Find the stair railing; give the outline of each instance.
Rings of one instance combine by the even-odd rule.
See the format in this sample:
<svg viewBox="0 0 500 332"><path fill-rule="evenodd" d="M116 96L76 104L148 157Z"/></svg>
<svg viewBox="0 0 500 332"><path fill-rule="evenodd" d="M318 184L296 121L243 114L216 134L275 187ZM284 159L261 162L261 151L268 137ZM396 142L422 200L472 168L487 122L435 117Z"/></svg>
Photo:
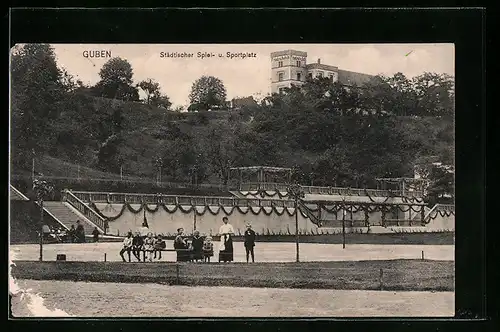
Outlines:
<svg viewBox="0 0 500 332"><path fill-rule="evenodd" d="M96 212L88 206L81 200L77 197L70 191L66 189L64 197L65 201L67 202L75 208L93 223L99 228L102 233L105 229L105 220Z"/></svg>
<svg viewBox="0 0 500 332"><path fill-rule="evenodd" d="M305 213L311 221L312 222L319 227L323 226L322 225L322 223L320 219L305 205L303 201L299 199L298 202L298 209L301 211L305 212ZM297 214L300 211L296 211Z"/></svg>
<svg viewBox="0 0 500 332"><path fill-rule="evenodd" d="M427 224L430 221L428 220L430 216L434 211L438 211L442 210L447 211L455 211L455 205L451 204L444 204L436 203L433 208L427 212L424 218L423 222Z"/></svg>

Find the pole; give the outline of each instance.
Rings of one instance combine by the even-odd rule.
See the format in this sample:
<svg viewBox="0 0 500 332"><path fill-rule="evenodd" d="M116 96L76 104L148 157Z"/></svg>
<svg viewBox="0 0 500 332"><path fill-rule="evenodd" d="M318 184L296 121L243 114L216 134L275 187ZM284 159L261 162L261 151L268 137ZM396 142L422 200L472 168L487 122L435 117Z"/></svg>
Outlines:
<svg viewBox="0 0 500 332"><path fill-rule="evenodd" d="M194 224L193 226L195 232L196 230L196 224L197 220L196 209L196 205L193 210L194 218Z"/></svg>
<svg viewBox="0 0 500 332"><path fill-rule="evenodd" d="M120 169L120 180L123 181L123 167L121 164Z"/></svg>
<svg viewBox="0 0 500 332"><path fill-rule="evenodd" d="M41 209L40 216L40 234L39 251L39 261L43 261L43 199L41 199L40 202L40 211Z"/></svg>
<svg viewBox="0 0 500 332"><path fill-rule="evenodd" d="M34 182L35 166L35 159L33 156L32 161L32 183Z"/></svg>
<svg viewBox="0 0 500 332"><path fill-rule="evenodd" d="M343 206L343 210L342 227L343 243L343 249L345 249L345 217L346 213L345 209L345 205Z"/></svg>
<svg viewBox="0 0 500 332"><path fill-rule="evenodd" d="M299 233L298 228L299 230L298 223L298 212L299 214L298 207L298 198L295 198L295 210L296 236L296 262L299 262Z"/></svg>

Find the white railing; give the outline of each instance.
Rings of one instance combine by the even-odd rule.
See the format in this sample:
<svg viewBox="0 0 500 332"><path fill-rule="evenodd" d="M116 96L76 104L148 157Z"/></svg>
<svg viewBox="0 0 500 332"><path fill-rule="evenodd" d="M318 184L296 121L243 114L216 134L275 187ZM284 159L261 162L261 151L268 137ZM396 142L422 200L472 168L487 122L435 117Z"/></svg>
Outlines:
<svg viewBox="0 0 500 332"><path fill-rule="evenodd" d="M444 211L455 212L455 205L451 204L441 204L437 203L439 204L435 204L433 208L425 215L424 220L426 222L432 213L436 211Z"/></svg>
<svg viewBox="0 0 500 332"><path fill-rule="evenodd" d="M99 227L101 232L105 232L106 228L105 221L99 214L88 206L79 198L70 191L66 189L63 193L63 200L67 202L71 205L97 226Z"/></svg>
<svg viewBox="0 0 500 332"><path fill-rule="evenodd" d="M136 204L154 204L163 203L169 205L215 206L242 206L265 207L294 207L294 202L290 200L272 199L265 199L229 197L199 196L172 195L152 194L122 193L87 192L82 191L67 191L86 206L83 202L106 203L111 203L121 204L125 203Z"/></svg>
<svg viewBox="0 0 500 332"><path fill-rule="evenodd" d="M364 196L368 195L377 197L398 196L402 195L402 190L388 190L370 189L356 188L334 187L312 186L301 186L305 193L310 194L331 195L354 196ZM265 183L249 182L247 183L242 183L238 186L240 191L256 191L261 190L286 192L288 188L286 184L280 183ZM422 192L418 191L405 191L405 196L414 197L422 197Z"/></svg>

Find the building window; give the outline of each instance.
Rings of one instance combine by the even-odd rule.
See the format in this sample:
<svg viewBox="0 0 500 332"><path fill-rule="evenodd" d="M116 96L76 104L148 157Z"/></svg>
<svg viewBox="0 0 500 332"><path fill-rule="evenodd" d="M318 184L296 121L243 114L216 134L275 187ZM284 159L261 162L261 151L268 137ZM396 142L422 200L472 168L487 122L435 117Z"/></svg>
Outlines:
<svg viewBox="0 0 500 332"><path fill-rule="evenodd" d="M283 67L283 61L278 61L278 67Z"/></svg>
<svg viewBox="0 0 500 332"><path fill-rule="evenodd" d="M284 74L285 73L281 72L279 73L278 74L278 81L283 81L284 79Z"/></svg>
<svg viewBox="0 0 500 332"><path fill-rule="evenodd" d="M297 76L297 81L301 81L301 73L297 73L296 76L297 74L296 78Z"/></svg>
<svg viewBox="0 0 500 332"><path fill-rule="evenodd" d="M332 82L334 81L334 74L333 73L329 73L329 77Z"/></svg>
<svg viewBox="0 0 500 332"><path fill-rule="evenodd" d="M301 61L297 61L297 63L296 61L297 67L301 67Z"/></svg>

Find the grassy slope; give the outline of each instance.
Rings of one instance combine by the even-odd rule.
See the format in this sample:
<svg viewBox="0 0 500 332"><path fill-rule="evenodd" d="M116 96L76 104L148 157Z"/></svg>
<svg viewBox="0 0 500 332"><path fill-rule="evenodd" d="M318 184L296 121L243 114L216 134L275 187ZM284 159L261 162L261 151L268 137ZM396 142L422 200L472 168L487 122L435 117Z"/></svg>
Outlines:
<svg viewBox="0 0 500 332"><path fill-rule="evenodd" d="M215 263L202 264L184 263L145 263L97 262L52 262L16 261L12 269L13 277L23 279L46 280L66 280L100 282L134 282L145 283L150 282L183 285L230 286L292 288L317 288L375 290L381 289L380 277L382 272L382 289L397 291L454 291L454 261L400 260L384 261L283 263L256 263L252 264L238 263L223 264Z"/></svg>
<svg viewBox="0 0 500 332"><path fill-rule="evenodd" d="M153 153L148 150L154 150L155 146L158 142L152 137L161 127L163 121L169 121L167 114L163 116L160 115L148 117L137 122L139 124L151 121L151 125L142 127L127 131L124 135L125 145L122 150L123 154L130 157L126 163L128 164L124 169L124 177L133 180L153 180L150 175L152 171L152 165L149 165ZM83 164L64 160L55 156L45 156L35 159L35 170L39 173L46 175L64 177L73 177L107 179L120 179L120 174L101 171ZM447 145L445 142L437 142L434 140L429 141L426 137L435 137L437 132L444 130L450 124L448 120L433 118L415 119L406 117L400 119L400 124L406 133L415 137L420 141L427 146L438 144L440 149L446 149ZM201 129L198 125L188 123L184 123L180 127L183 132L195 132ZM194 117L198 114L176 114L175 117L186 118L180 121L188 121L189 117ZM14 174L30 175L30 170L15 170ZM210 115L212 123L219 120L221 115ZM132 117L127 120L132 122ZM142 140L137 140L139 135ZM138 153L143 158L137 157Z"/></svg>
<svg viewBox="0 0 500 332"><path fill-rule="evenodd" d="M124 159L123 175L134 179L155 180L155 169L152 160L160 147L173 141L165 138L172 130L167 124L174 124L183 134L197 135L214 126L220 121L232 117L241 120L244 112L236 111L222 111L191 113L165 112L165 110L134 102L126 102L101 98L91 98L82 100L83 109L78 112L107 112L111 109L121 109L124 118L122 135L123 141L119 149L119 153ZM119 169L108 172L101 172L95 168L96 157L91 151L95 151L97 142L92 145L84 146L80 149L87 152L81 160L75 160L69 157L63 149L55 149L50 156L39 157L36 161L35 170L45 175L71 177L120 179ZM452 150L453 123L450 119L431 117L422 118L406 117L399 117L398 125L404 133L419 145L424 154L431 150L438 155L442 155L443 151ZM31 169L15 169L13 173L29 176ZM294 163L293 157L287 152L286 163ZM315 153L308 155L308 159L313 160L319 156ZM304 151L296 151L300 156L304 156ZM80 121L85 121L85 114ZM64 126L64 122L59 125Z"/></svg>

